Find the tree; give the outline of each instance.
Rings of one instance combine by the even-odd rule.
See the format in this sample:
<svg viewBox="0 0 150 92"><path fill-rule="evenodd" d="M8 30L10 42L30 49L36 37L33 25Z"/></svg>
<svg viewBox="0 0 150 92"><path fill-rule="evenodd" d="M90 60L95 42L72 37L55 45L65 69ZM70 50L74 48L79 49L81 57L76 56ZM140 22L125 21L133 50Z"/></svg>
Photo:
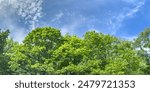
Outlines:
<svg viewBox="0 0 150 92"><path fill-rule="evenodd" d="M147 73L145 74L150 74L150 32L150 28L145 29L142 33L141 31L140 35L136 38L138 39L135 39L134 45L137 50L138 50L138 54L146 60L148 65L149 65L149 67L147 68L145 72Z"/></svg>
<svg viewBox="0 0 150 92"><path fill-rule="evenodd" d="M54 69L56 70L56 74L80 74L82 73L79 67L81 65L79 64L85 63L82 61L86 58L87 58L88 53L89 53L88 49L86 49L84 42L81 38L79 38L76 36L68 36L70 35L64 37L65 41L64 44L62 44L59 48L54 51L53 55L53 59Z"/></svg>
<svg viewBox="0 0 150 92"><path fill-rule="evenodd" d="M51 73L53 72L53 68L51 67L52 63L52 57L53 51L59 47L63 42L63 40L59 30L50 27L47 27L43 28L38 28L34 30L27 35L25 39L21 45L17 46L17 48L15 48L15 52L11 57L11 61L9 62L10 66L11 69L18 74L48 74L49 72Z"/></svg>
<svg viewBox="0 0 150 92"><path fill-rule="evenodd" d="M0 74L8 74L10 71L8 67L9 56L8 58L7 53L8 47L7 49L8 43L7 45L8 41L9 30L3 31L0 30Z"/></svg>
<svg viewBox="0 0 150 92"><path fill-rule="evenodd" d="M87 63L89 63L93 62L97 63L93 70L91 70L92 72L90 73L95 74L143 74L143 69L145 69L147 67L143 59L136 54L137 52L133 47L131 42L129 41L127 41L121 40L113 36L107 35L101 34L103 33L98 33L94 31L90 31L92 32L87 32L84 37L86 44L87 48L90 49L91 52L89 56L90 56L89 59L90 62ZM88 64L87 64L85 65L90 65ZM89 69L88 67L87 69Z"/></svg>
<svg viewBox="0 0 150 92"><path fill-rule="evenodd" d="M26 37L22 44L15 44L12 49L11 51L10 49L11 54L9 54L10 57L9 66L14 73L15 74L63 74L67 75L74 74L79 74L83 75L90 74L123 74L144 74L144 72L147 67L145 60L141 56L137 54L138 52L133 46L132 42L119 39L119 38L109 35L107 35L100 33L94 31L86 32L83 38L80 38L74 35L72 36L68 34L64 36L61 35L60 30L54 29L56 28L47 27L45 28L38 28L29 33Z"/></svg>

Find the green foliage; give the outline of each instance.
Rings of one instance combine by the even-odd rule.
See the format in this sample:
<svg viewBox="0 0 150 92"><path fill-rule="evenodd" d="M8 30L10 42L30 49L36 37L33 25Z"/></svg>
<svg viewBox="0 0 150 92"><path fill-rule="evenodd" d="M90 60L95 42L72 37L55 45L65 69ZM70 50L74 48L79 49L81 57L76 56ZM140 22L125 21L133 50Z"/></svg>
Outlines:
<svg viewBox="0 0 150 92"><path fill-rule="evenodd" d="M91 59L96 61L99 61L99 65L100 66L96 67L96 71L99 71L98 75L99 74L142 74L143 69L147 68L145 62L142 60L143 59L136 54L137 53L132 46L132 43L128 41L126 41L120 40L115 37L109 35L105 35L100 33L97 33L93 31L94 32L89 32L85 34L85 39L87 43L87 45L91 51L90 56L92 56Z"/></svg>
<svg viewBox="0 0 150 92"><path fill-rule="evenodd" d="M0 31L0 54L3 54L5 45L6 45L6 41L9 34L9 30L5 31Z"/></svg>
<svg viewBox="0 0 150 92"><path fill-rule="evenodd" d="M48 27L44 27L46 28L38 28L29 33L21 44L11 41L13 40L7 39L8 33L5 37L4 33L0 33L0 37L4 37L0 46L2 47L0 51L0 60L2 61L1 66L5 65L5 67L7 71L8 72L6 72L0 68L0 71L4 71L1 74L15 74L28 74L35 75L39 74L44 75L54 74L61 75L86 75L88 74L92 75L94 74L99 75L106 74L104 75L113 74L121 75L128 74L147 74L149 70L148 67L147 59L139 54L139 51L135 48L145 45L144 47L148 47L149 43L147 37L149 37L147 32L141 33L145 36L140 36L135 43L128 41L122 40L116 37L109 35L104 35L104 34L93 31L86 32L82 39L76 36L67 34L64 36L62 36L60 30L54 28ZM142 43L145 42L144 44ZM4 63L5 60L5 64Z"/></svg>
<svg viewBox="0 0 150 92"><path fill-rule="evenodd" d="M10 71L8 67L8 64L9 58L7 54L7 52L9 49L9 48L8 44L7 44L9 40L7 39L9 34L9 30L5 31L0 31L0 74L6 74L10 73Z"/></svg>
<svg viewBox="0 0 150 92"><path fill-rule="evenodd" d="M138 51L138 55L139 55L145 59L148 66L148 67L145 71L146 74L150 74L150 28L145 29L142 33L141 32L137 39L135 39L134 47L135 45L135 47Z"/></svg>
<svg viewBox="0 0 150 92"><path fill-rule="evenodd" d="M47 27L45 28L38 28L34 30L30 33L28 35L23 42L23 44L19 45L15 50L15 55L14 53L11 57L11 61L9 62L11 70L12 68L15 73L16 71L16 74L48 74L49 72L51 73L53 72L52 63L52 55L55 49L57 49L63 42L63 40L59 30L53 28Z"/></svg>

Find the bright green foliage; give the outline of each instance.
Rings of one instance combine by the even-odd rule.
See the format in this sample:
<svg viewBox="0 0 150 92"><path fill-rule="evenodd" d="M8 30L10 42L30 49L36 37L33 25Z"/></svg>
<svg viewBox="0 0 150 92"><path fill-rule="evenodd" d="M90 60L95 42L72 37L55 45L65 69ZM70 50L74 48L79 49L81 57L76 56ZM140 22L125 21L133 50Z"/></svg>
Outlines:
<svg viewBox="0 0 150 92"><path fill-rule="evenodd" d="M145 29L141 34L140 32L140 34L136 40L136 46L140 47L141 49L146 48L150 48L150 28Z"/></svg>
<svg viewBox="0 0 150 92"><path fill-rule="evenodd" d="M134 44L136 49L138 49L138 53L141 57L145 57L144 58L147 62L147 63L149 66L146 70L146 72L145 70L146 74L150 74L150 32L150 28L145 29L140 35L139 35L137 39L135 39L135 43Z"/></svg>
<svg viewBox="0 0 150 92"><path fill-rule="evenodd" d="M6 53L7 53L7 52L9 49L7 43L7 39L9 34L9 30L5 31L0 31L0 74L5 74L9 73L8 64L9 58Z"/></svg>
<svg viewBox="0 0 150 92"><path fill-rule="evenodd" d="M87 59L87 56L89 52L89 51L84 44L84 41L81 39L75 36L69 36L71 37L67 37L63 38L67 40L58 48L58 49L54 51L53 55L53 59L54 69L56 70L56 74L79 74L79 71L77 70L81 63L83 63L83 61L86 57Z"/></svg>
<svg viewBox="0 0 150 92"><path fill-rule="evenodd" d="M108 73L106 74L111 74L109 73L114 74L142 74L145 72L141 72L146 68L146 65L143 59L142 57L141 59L141 57L137 55L137 53L132 47L130 42L129 42L123 41L125 42L122 42L118 44L116 45L118 46L114 46L113 50L115 51L112 51L111 56L109 56L108 62L109 62L107 66L106 64L106 70Z"/></svg>
<svg viewBox="0 0 150 92"><path fill-rule="evenodd" d="M11 61L8 63L10 64L10 68L14 70L17 74L48 74L49 72L52 73L53 71L53 67L51 67L52 61L52 55L55 49L56 49L60 46L63 41L62 37L59 30L53 28L47 27L45 28L38 28L34 30L27 36L23 42L24 43L20 45L16 48L15 52L16 53L11 56Z"/></svg>
<svg viewBox="0 0 150 92"><path fill-rule="evenodd" d="M4 31L0 31L0 54L3 54L6 43L7 38L9 34L9 33L8 29L7 31L2 32Z"/></svg>
<svg viewBox="0 0 150 92"><path fill-rule="evenodd" d="M144 74L147 69L147 64L145 59L139 55L137 50L134 47L132 42L119 39L116 37L110 35L106 35L94 31L86 32L82 39L76 36L67 34L64 36L61 35L60 30L58 30L54 28L48 27L44 27L46 28L38 28L29 33L24 40L22 44L20 44L16 43L11 40L9 40L4 47L11 48L7 51L6 55L7 55L9 59L8 64L11 71L12 72L8 74L30 74L35 75L40 74L49 75L47 74L70 75L82 75L91 74L89 75L96 74L107 74L105 75L112 74L117 74L121 75L128 74Z"/></svg>
<svg viewBox="0 0 150 92"><path fill-rule="evenodd" d="M94 32L88 32L85 34L85 38L86 46L91 50L90 57L91 55L90 59L92 59L94 63L95 61L98 62L98 66L94 69L95 73L92 70L92 74L141 74L143 73L142 71L146 66L144 62L141 57L139 57L136 53L136 52L132 46L131 42L125 41L120 40L115 37L108 35L104 35L100 33L97 33L93 31Z"/></svg>

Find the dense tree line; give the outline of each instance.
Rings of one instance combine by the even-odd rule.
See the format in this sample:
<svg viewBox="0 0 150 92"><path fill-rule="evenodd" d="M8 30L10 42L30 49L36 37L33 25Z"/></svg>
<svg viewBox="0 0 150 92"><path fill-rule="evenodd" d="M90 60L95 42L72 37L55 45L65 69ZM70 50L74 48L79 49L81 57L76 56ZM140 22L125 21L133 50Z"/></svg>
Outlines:
<svg viewBox="0 0 150 92"><path fill-rule="evenodd" d="M43 28L37 28L29 33L25 38L22 43L14 42L12 39L8 38L9 34L9 31L1 31L0 34L0 74L4 75L5 74L28 74L35 75L39 74L44 75L55 74L59 75L63 74L68 75L73 75L100 74L117 74L121 75L128 74L150 74L150 29L147 29L140 34L134 41L129 41L118 38L114 36L100 33L94 31L90 31L86 32L82 38L76 37L78 36L72 35L67 34L62 37L60 30L54 28L48 27Z"/></svg>

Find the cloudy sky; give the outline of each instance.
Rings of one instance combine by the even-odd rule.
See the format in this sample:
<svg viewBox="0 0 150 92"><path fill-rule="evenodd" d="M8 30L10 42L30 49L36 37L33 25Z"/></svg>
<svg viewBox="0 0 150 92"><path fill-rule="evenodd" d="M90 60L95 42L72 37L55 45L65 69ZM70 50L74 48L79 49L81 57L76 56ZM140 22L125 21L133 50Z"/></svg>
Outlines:
<svg viewBox="0 0 150 92"><path fill-rule="evenodd" d="M131 40L132 39L137 36L140 32L144 30L145 28L150 27L150 0L0 0L0 28L3 29L10 29L11 31L11 37L16 41L17 41L21 42L27 34L29 32L33 29L37 27L42 27L49 26L57 28L61 30L62 34L68 33L77 35L81 37L86 31L93 30L107 34L111 34L119 37Z"/></svg>

